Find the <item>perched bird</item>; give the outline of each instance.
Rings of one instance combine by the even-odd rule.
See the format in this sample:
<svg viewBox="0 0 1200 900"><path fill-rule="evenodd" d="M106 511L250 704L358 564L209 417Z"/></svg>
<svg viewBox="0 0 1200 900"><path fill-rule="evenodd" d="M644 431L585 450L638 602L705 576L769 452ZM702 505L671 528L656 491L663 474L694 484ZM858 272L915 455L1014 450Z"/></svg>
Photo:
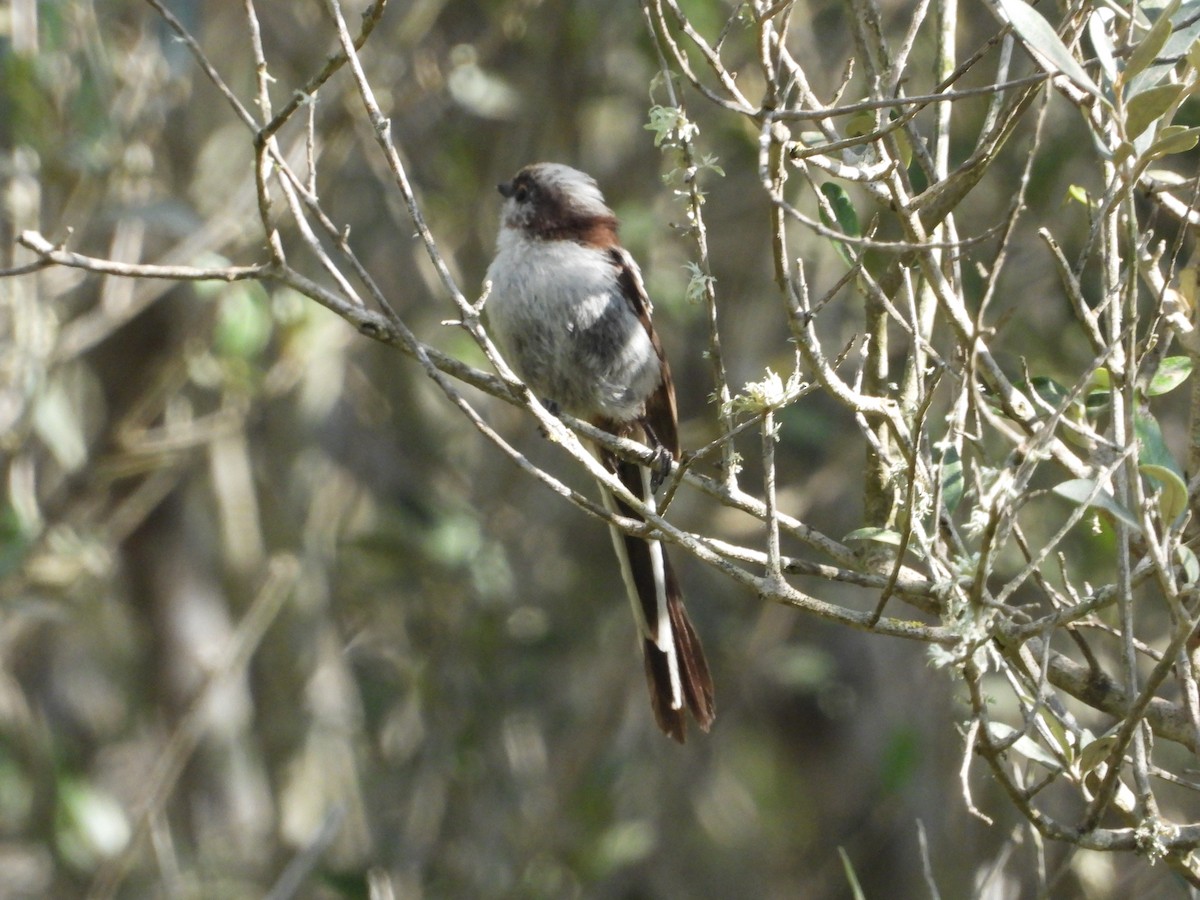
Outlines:
<svg viewBox="0 0 1200 900"><path fill-rule="evenodd" d="M665 467L680 456L676 404L669 366L651 320L652 308L637 264L618 241L618 223L593 178L561 163L538 163L526 167L497 188L504 198L495 258L488 269L487 315L490 332L508 362L549 408L566 412L614 434L642 441L662 454ZM700 642L684 610L679 583L660 541L629 537L613 526L612 538L641 637L652 706L659 727L677 742L686 740L686 709L707 732L714 718L712 681ZM653 507L656 473L598 448L601 461L635 495ZM627 517L637 517L633 510L606 491L606 507Z"/></svg>

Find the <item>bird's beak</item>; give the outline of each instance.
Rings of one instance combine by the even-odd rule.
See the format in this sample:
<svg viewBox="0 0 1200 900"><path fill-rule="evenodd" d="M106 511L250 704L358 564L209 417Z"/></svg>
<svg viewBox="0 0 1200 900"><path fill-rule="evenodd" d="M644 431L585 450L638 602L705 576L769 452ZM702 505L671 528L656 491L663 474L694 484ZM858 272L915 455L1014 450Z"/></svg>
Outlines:
<svg viewBox="0 0 1200 900"><path fill-rule="evenodd" d="M512 197L514 193L514 188L512 182L504 182L497 185L497 190L503 197L508 198Z"/></svg>

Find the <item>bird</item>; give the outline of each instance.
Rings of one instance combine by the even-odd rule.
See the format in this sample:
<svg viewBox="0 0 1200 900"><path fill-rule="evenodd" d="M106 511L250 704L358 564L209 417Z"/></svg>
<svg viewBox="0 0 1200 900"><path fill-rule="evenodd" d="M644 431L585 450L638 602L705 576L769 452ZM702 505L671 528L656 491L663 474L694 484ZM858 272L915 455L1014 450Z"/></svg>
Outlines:
<svg viewBox="0 0 1200 900"><path fill-rule="evenodd" d="M641 441L658 454L662 464L648 467L624 460L600 445L595 448L600 461L634 495L653 508L655 488L680 454L676 400L669 366L651 317L652 307L638 265L618 240L618 221L591 175L561 163L542 162L526 166L497 188L503 199L495 256L487 271L486 321L489 334L509 365L552 413L565 412L614 435ZM685 610L679 580L660 541L631 536L610 523L612 539L641 640L651 704L658 728L681 744L687 739L687 711L706 733L715 717L713 683L701 642ZM636 519L635 510L608 491L603 494L609 512Z"/></svg>

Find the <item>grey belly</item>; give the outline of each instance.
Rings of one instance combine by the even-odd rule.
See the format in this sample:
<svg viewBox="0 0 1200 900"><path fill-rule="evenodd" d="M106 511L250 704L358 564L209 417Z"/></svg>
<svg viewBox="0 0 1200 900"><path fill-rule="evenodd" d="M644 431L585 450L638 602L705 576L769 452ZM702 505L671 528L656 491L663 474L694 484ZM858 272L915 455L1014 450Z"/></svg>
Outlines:
<svg viewBox="0 0 1200 900"><path fill-rule="evenodd" d="M509 356L519 374L536 394L559 405L565 411L582 418L603 417L625 422L640 415L646 398L658 385L660 378L658 358L640 323L617 297L596 321L585 324L568 317L555 324L542 319L526 322L505 337Z"/></svg>

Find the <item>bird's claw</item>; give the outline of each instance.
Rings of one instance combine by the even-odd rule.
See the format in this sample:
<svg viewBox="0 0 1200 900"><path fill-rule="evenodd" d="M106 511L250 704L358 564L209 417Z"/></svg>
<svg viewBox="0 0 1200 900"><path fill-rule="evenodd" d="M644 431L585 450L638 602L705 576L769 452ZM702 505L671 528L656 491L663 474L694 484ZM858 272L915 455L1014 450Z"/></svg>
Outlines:
<svg viewBox="0 0 1200 900"><path fill-rule="evenodd" d="M668 449L660 445L654 450L654 458L651 464L651 489L656 492L671 472L673 460L672 455Z"/></svg>
<svg viewBox="0 0 1200 900"><path fill-rule="evenodd" d="M548 398L542 398L541 402L544 407L550 414L556 418L560 417L562 410L560 404L555 401ZM550 434L548 430L545 426L539 425L539 430L544 438L549 438Z"/></svg>

